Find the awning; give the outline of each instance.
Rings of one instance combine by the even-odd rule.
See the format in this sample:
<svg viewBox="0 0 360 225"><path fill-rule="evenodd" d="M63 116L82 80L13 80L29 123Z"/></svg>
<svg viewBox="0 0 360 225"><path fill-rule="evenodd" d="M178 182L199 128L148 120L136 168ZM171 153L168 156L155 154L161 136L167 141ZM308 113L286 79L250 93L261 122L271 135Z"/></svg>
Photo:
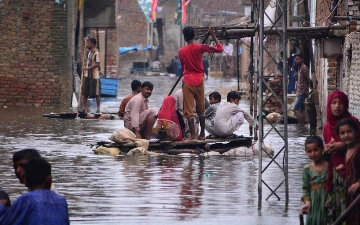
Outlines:
<svg viewBox="0 0 360 225"><path fill-rule="evenodd" d="M142 51L149 50L157 50L158 48L158 46L152 46L148 45L143 48L142 49L142 45L134 45L136 46L124 47L120 47L119 50L119 54L121 55L127 53L131 51L140 51L144 50Z"/></svg>

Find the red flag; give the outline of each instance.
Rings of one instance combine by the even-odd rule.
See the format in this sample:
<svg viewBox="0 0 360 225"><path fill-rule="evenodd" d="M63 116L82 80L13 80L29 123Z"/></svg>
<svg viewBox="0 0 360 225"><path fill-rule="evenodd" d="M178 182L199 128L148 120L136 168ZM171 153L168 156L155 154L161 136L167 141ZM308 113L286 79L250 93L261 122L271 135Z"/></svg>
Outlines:
<svg viewBox="0 0 360 225"><path fill-rule="evenodd" d="M185 24L186 22L186 16L187 18L186 13L186 7L190 2L192 0L189 0L185 1L187 0L182 0L182 22L180 23Z"/></svg>
<svg viewBox="0 0 360 225"><path fill-rule="evenodd" d="M158 0L152 0L151 9L150 17L151 21L155 21L156 17L157 8L158 4Z"/></svg>

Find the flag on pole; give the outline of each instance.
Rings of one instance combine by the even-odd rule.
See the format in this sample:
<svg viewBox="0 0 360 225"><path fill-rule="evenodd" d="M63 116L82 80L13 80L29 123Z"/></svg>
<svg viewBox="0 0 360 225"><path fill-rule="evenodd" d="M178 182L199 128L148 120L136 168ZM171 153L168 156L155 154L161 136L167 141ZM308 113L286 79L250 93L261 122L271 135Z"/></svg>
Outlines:
<svg viewBox="0 0 360 225"><path fill-rule="evenodd" d="M148 22L152 23L153 22L151 18L150 19L150 15L152 10L152 2L154 1L150 0L137 0L138 3L146 18Z"/></svg>
<svg viewBox="0 0 360 225"><path fill-rule="evenodd" d="M152 0L151 11L150 18L154 23L156 19L156 15L158 4L158 0Z"/></svg>
<svg viewBox="0 0 360 225"><path fill-rule="evenodd" d="M181 24L182 16L182 3L181 5L182 0L177 0L176 3L175 21L176 26L177 25L180 25Z"/></svg>
<svg viewBox="0 0 360 225"><path fill-rule="evenodd" d="M188 4L189 4L191 0L177 0L176 10L175 17L175 24L179 25L181 24L179 23L184 24L186 23L187 15L186 8Z"/></svg>
<svg viewBox="0 0 360 225"><path fill-rule="evenodd" d="M180 23L185 24L186 22L187 16L186 7L190 2L192 0L189 0L185 1L187 0L182 0L182 20L181 18L182 22Z"/></svg>

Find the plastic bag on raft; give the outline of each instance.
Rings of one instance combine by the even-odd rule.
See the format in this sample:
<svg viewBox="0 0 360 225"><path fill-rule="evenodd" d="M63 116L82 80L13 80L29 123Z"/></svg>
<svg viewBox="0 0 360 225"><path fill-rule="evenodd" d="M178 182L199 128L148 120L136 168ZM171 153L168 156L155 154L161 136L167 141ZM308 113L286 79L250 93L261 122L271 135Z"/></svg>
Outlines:
<svg viewBox="0 0 360 225"><path fill-rule="evenodd" d="M136 135L130 130L126 128L122 128L118 129L114 132L113 133L109 138L109 140L110 140L117 143L125 143L133 140L136 139Z"/></svg>
<svg viewBox="0 0 360 225"><path fill-rule="evenodd" d="M94 153L94 154L111 155L116 156L121 154L121 150L118 148L114 148L116 147L111 148L100 146L98 147L94 150L93 149Z"/></svg>

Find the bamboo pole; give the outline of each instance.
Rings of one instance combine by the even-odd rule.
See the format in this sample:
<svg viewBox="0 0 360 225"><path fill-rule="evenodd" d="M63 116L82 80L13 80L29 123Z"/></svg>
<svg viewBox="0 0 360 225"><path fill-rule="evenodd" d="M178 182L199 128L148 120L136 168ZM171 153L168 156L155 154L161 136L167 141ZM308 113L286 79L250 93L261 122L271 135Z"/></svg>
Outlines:
<svg viewBox="0 0 360 225"><path fill-rule="evenodd" d="M342 224L349 215L360 203L360 195L357 196L357 197L350 205L340 216L332 225L338 225ZM357 213L359 213L358 211Z"/></svg>
<svg viewBox="0 0 360 225"><path fill-rule="evenodd" d="M293 36L293 37L306 35L308 38L325 37L331 35L333 30L343 30L348 28L345 26L323 26L319 27L288 27L287 30L288 36ZM251 29L235 29L223 30L215 29L215 34L219 40L228 39L236 39L244 37L250 37L255 36L256 28ZM280 35L283 29L281 26L276 29L272 28L268 28L264 28L264 35L271 35L278 34ZM196 39L203 39L204 35L199 32L204 29L197 29L196 32Z"/></svg>

